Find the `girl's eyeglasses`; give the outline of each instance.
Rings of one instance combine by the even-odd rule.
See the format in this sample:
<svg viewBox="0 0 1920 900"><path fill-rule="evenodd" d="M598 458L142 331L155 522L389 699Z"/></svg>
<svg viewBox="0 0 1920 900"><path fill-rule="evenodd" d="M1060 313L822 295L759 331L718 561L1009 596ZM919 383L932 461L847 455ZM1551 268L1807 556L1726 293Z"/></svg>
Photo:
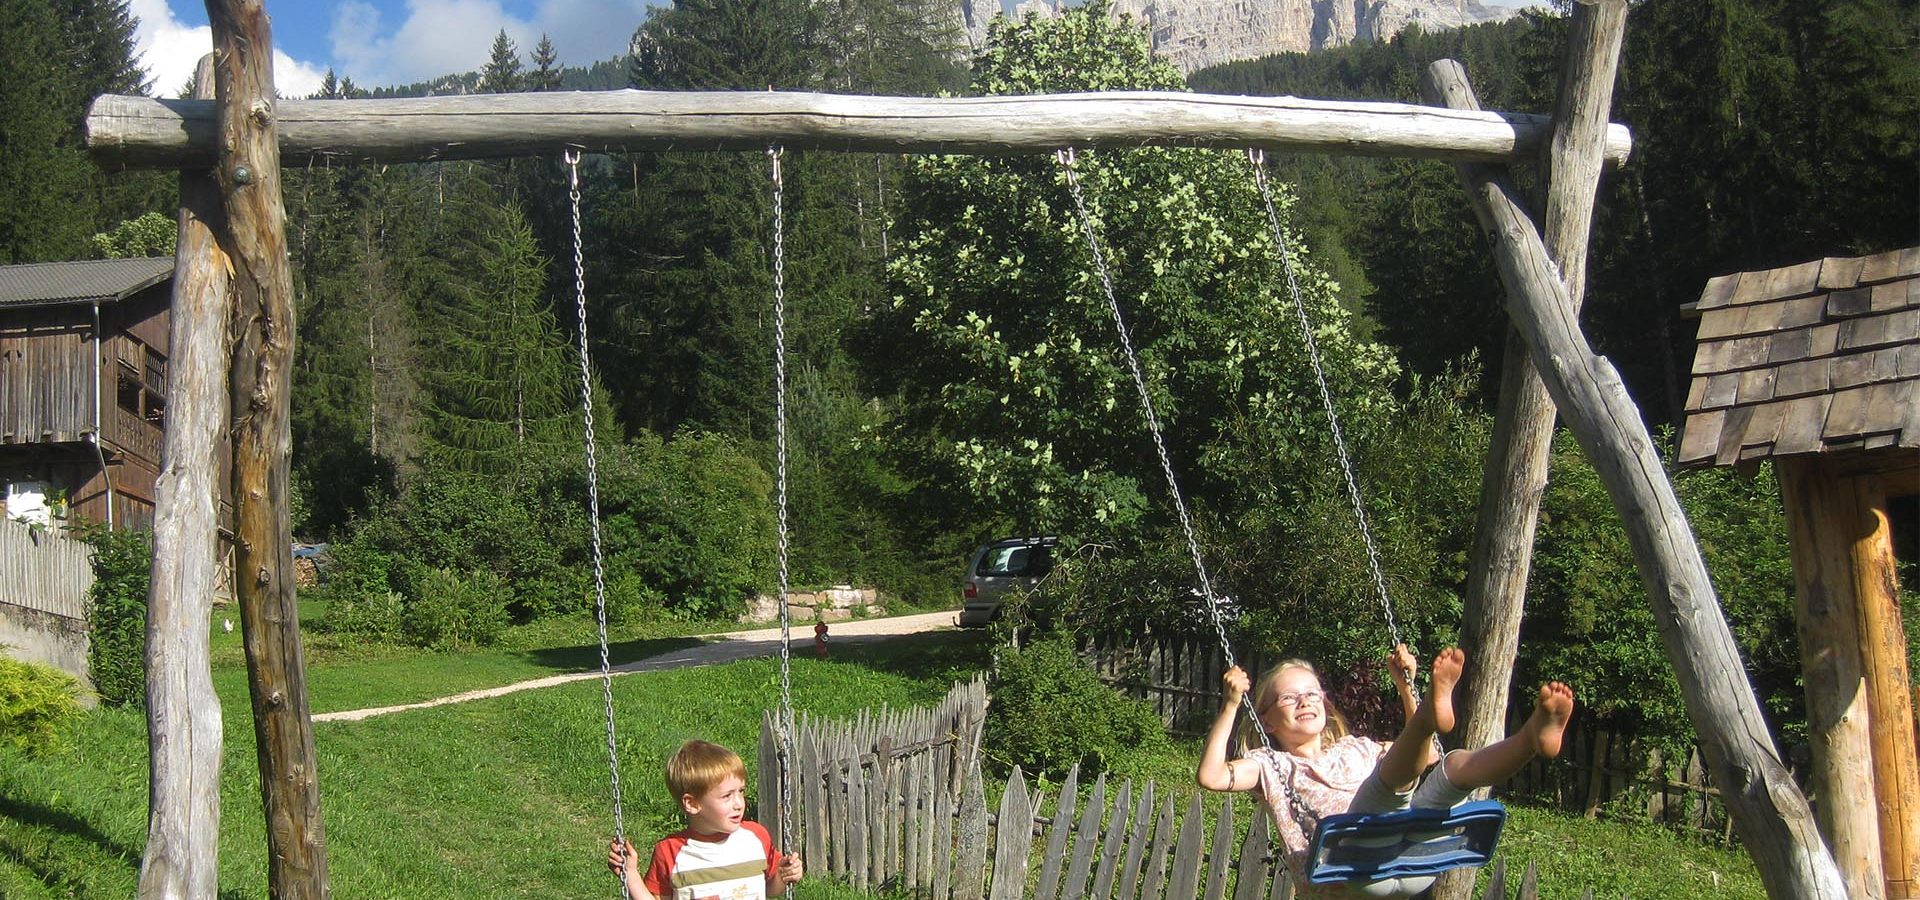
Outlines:
<svg viewBox="0 0 1920 900"><path fill-rule="evenodd" d="M1323 691L1305 691L1279 695L1274 702L1274 706L1282 708L1294 707L1304 703L1312 702L1317 703L1323 700L1324 696Z"/></svg>

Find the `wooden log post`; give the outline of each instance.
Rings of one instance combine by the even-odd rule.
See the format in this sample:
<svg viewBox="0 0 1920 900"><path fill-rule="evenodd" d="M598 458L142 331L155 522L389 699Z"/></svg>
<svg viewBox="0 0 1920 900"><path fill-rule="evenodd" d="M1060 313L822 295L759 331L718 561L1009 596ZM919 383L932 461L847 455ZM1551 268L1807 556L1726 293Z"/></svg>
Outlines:
<svg viewBox="0 0 1920 900"><path fill-rule="evenodd" d="M154 547L147 621L147 715L150 746L149 827L137 894L143 900L181 900L216 896L223 716L210 676L209 642L212 601L217 580L220 453L225 451L227 368L225 335L231 309L227 263L213 237L223 213L218 187L206 173L183 172L169 333L168 418L160 470L155 487ZM202 58L196 76L196 97L214 96L213 58Z"/></svg>
<svg viewBox="0 0 1920 900"><path fill-rule="evenodd" d="M1913 741L1914 715L1910 699L1906 633L1902 621L1896 560L1893 551L1888 502L1895 481L1903 482L1898 490L1911 493L1915 485L1914 455L1907 452L1905 477L1868 475L1852 478L1856 504L1865 533L1853 544L1851 555L1868 689L1875 784L1875 806L1879 813L1880 843L1888 898L1920 898L1920 759Z"/></svg>
<svg viewBox="0 0 1920 900"><path fill-rule="evenodd" d="M1808 737L1812 754L1809 784L1819 802L1818 821L1852 896L1867 900L1886 898L1878 815L1872 804L1858 802L1861 787L1873 783L1872 724L1852 569L1852 545L1862 537L1855 494L1818 457L1792 456L1775 461L1787 516L1796 587L1796 614L1808 711Z"/></svg>
<svg viewBox="0 0 1920 900"><path fill-rule="evenodd" d="M659 150L760 150L775 142L791 150L1002 154L1048 152L1063 147L1183 146L1487 161L1531 160L1547 141L1549 122L1544 116L1436 109L1408 104L1215 95L1179 92L1094 92L1077 94L948 98L878 97L792 92L625 92L548 92L367 100L288 100L277 104L280 150L293 158L315 156L393 162L555 154L569 146L602 153ZM85 124L86 142L103 167L178 167L212 162L216 147L211 106L193 101L109 95L96 98ZM1626 158L1632 141L1625 126L1607 129L1607 157L1616 163Z"/></svg>
<svg viewBox="0 0 1920 900"><path fill-rule="evenodd" d="M1847 896L1839 872L1818 834L1808 804L1778 757L1687 522L1642 420L1613 367L1589 348L1535 225L1524 212L1504 172L1484 164L1458 164L1458 172L1490 241L1504 286L1509 315L1524 336L1549 391L1622 515L1638 566L1693 723L1717 781L1771 898L1841 898ZM1441 59L1424 72L1421 89L1430 102L1451 107L1471 105L1471 91L1460 63Z"/></svg>
<svg viewBox="0 0 1920 900"><path fill-rule="evenodd" d="M1820 797L1837 799L1821 803L1821 823L1854 896L1898 898L1920 897L1920 759L1916 759L1913 712L1887 501L1891 494L1914 491L1914 455L1896 453L1784 457L1776 463L1788 516L1798 599L1797 613L1809 710L1809 737L1814 752L1812 780ZM1873 804L1855 802L1862 784L1874 785Z"/></svg>
<svg viewBox="0 0 1920 900"><path fill-rule="evenodd" d="M290 377L295 329L275 118L270 26L261 0L208 0L216 57L218 164L215 171L227 214L220 245L233 264L235 295L231 375L234 452L232 486L236 523L236 593L242 615L262 795L269 843L269 895L277 900L322 900L329 895L318 780L297 613L289 515Z"/></svg>
<svg viewBox="0 0 1920 900"><path fill-rule="evenodd" d="M1461 720L1455 739L1461 747L1483 747L1505 737L1511 688L1539 510L1548 480L1555 415L1554 405L1517 329L1508 328L1493 435L1484 468L1465 596L1461 640L1468 662L1455 696ZM1580 0L1572 8L1549 149L1546 155L1547 191L1543 236L1573 311L1581 306L1592 212L1603 163L1603 143L1626 25L1626 0ZM1472 893L1473 871L1456 869L1437 878L1433 895L1440 900L1464 900Z"/></svg>
<svg viewBox="0 0 1920 900"><path fill-rule="evenodd" d="M1481 747L1503 738L1538 513L1547 482L1555 409L1518 330L1509 328L1492 443L1485 465L1466 591L1461 643L1467 654L1467 668L1455 696L1461 717L1458 746ZM1626 23L1626 0L1582 0L1573 7L1547 166L1549 178L1544 237L1573 311L1578 311L1583 295L1588 238L1596 189L1602 167L1602 146ZM1441 878L1435 897L1459 900L1471 891L1471 872Z"/></svg>

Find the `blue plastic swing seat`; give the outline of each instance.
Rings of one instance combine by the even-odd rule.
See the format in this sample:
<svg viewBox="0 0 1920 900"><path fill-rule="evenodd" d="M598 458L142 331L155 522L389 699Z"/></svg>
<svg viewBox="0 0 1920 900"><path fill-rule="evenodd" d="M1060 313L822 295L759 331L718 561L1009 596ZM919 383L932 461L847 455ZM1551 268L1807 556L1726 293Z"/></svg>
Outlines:
<svg viewBox="0 0 1920 900"><path fill-rule="evenodd" d="M1388 879L1434 875L1459 867L1485 865L1490 861L1506 818L1504 807L1495 800L1464 803L1449 809L1414 808L1374 814L1345 814L1325 817L1315 831L1308 855L1308 880L1313 883L1374 882Z"/></svg>

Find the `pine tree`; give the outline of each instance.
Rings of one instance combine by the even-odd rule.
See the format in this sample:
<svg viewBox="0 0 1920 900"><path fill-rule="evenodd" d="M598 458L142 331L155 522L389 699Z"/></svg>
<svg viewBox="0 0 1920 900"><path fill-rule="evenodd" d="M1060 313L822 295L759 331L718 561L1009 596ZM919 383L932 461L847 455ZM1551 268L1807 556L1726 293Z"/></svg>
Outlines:
<svg viewBox="0 0 1920 900"><path fill-rule="evenodd" d="M577 381L569 343L543 295L547 282L547 261L539 252L525 218L515 204L488 202L484 189L474 189L450 210L454 223L445 257L451 275L422 312L429 317L430 353L436 363L427 373L428 439L438 453L458 467L472 471L506 471L510 460L537 449L544 451L579 443Z"/></svg>
<svg viewBox="0 0 1920 900"><path fill-rule="evenodd" d="M502 28L497 35L492 46L489 60L482 70L479 88L480 93L505 93L521 91L525 87L521 64L515 44Z"/></svg>
<svg viewBox="0 0 1920 900"><path fill-rule="evenodd" d="M825 72L821 7L806 0L683 0L670 7L657 7L636 33L633 42L632 82L635 87L672 90L739 90L802 89L817 86Z"/></svg>
<svg viewBox="0 0 1920 900"><path fill-rule="evenodd" d="M104 176L87 158L80 144L79 126L89 102L101 92L139 93L144 78L132 58L132 22L124 0L65 0L52 4L30 0L0 0L0 46L7 47L7 62L0 66L0 183L0 263L80 258L89 254L89 236L145 212L169 207L172 179L150 173Z"/></svg>
<svg viewBox="0 0 1920 900"><path fill-rule="evenodd" d="M557 62L557 54L549 37L544 32L531 57L536 68L527 77L526 89L534 91L550 91L560 89L562 72Z"/></svg>
<svg viewBox="0 0 1920 900"><path fill-rule="evenodd" d="M76 73L78 90L87 98L103 93L146 94L151 86L135 60L136 22L125 0L60 0L55 4L65 24L68 63Z"/></svg>

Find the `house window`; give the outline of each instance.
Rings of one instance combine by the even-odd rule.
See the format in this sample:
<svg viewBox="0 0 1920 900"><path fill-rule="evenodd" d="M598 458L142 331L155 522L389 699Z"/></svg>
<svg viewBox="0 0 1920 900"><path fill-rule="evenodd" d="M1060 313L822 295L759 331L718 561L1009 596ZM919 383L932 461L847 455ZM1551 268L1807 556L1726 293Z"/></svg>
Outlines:
<svg viewBox="0 0 1920 900"><path fill-rule="evenodd" d="M146 357L143 382L145 415L146 420L158 426L163 426L166 402L165 381L165 359L149 351Z"/></svg>
<svg viewBox="0 0 1920 900"><path fill-rule="evenodd" d="M122 359L118 367L116 382L116 399L120 408L135 415L142 414L142 385L137 372L134 367Z"/></svg>
<svg viewBox="0 0 1920 900"><path fill-rule="evenodd" d="M165 412L165 358L146 350L140 364L124 359L118 361L115 390L116 400L121 409L157 426L163 425Z"/></svg>

